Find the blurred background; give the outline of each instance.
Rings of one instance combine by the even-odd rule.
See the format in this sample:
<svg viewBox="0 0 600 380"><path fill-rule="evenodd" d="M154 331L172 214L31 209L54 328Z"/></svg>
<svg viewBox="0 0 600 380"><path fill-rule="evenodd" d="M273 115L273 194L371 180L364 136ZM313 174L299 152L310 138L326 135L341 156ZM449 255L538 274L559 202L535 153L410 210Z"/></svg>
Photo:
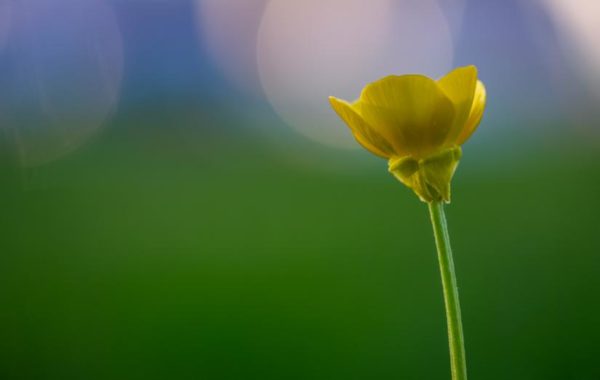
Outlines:
<svg viewBox="0 0 600 380"><path fill-rule="evenodd" d="M328 94L354 100L364 85L386 74L423 73L437 78L458 65L476 64L488 91L488 107L479 130L463 148L464 156L453 183L453 202L447 209L461 294L470 376L474 379L600 379L600 220L600 2L593 0L121 0L0 0L0 379L448 379L449 363L442 291L426 206L387 173L387 163L360 149L328 106Z"/></svg>

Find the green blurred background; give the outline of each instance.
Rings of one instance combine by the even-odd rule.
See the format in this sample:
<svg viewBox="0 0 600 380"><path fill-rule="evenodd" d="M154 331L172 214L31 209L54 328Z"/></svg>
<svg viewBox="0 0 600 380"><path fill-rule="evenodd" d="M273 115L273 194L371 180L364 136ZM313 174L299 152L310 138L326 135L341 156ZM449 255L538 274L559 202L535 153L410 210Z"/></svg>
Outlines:
<svg viewBox="0 0 600 380"><path fill-rule="evenodd" d="M220 75L217 66L197 43L190 11L202 6L188 2L97 2L96 7L111 6L121 31L125 55L118 107L89 133L94 120L75 113L103 102L97 98L81 106L65 79L74 74L63 68L83 65L69 60L62 44L38 46L43 53L22 54L22 42L44 34L26 22L2 54L0 199L0 379L447 379L450 375L443 299L427 207L386 172L386 163L365 152L339 149L302 137L286 126L259 96L243 95ZM600 379L600 241L600 156L596 112L593 104L558 110L553 105L567 100L568 90L548 94L543 80L533 75L529 82L507 80L501 74L537 72L541 63L557 64L557 59L534 53L513 64L493 61L491 48L529 51L532 43L523 31L508 33L504 23L525 17L519 2L492 1L483 5L463 4L462 30L476 29L483 49L476 43L458 43L454 61L473 60L488 85L490 107L479 131L464 148L464 156L453 183L453 202L447 209L461 295L469 372L472 379ZM40 89L17 79L33 78L52 83L77 117L67 113L59 129L47 116L48 105L36 106ZM79 11L74 2L61 0L61 6L38 11L36 1L10 9L13 28L19 20ZM21 66L23 54L35 68L51 60L50 74L35 75ZM523 91L551 97L523 104ZM60 21L52 37L71 35ZM565 63L563 74L577 78L580 72ZM550 22L544 13L535 15L543 26ZM580 97L593 100L593 86Z"/></svg>

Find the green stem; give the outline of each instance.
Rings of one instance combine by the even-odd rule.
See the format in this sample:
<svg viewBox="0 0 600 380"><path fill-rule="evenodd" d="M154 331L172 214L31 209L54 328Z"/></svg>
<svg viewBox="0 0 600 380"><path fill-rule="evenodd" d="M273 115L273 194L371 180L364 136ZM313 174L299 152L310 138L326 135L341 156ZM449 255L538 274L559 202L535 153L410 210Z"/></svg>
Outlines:
<svg viewBox="0 0 600 380"><path fill-rule="evenodd" d="M429 203L429 210L436 243L444 296L448 330L451 370L453 380L466 380L467 376L463 333L457 283L446 220L444 212L443 203L441 201Z"/></svg>

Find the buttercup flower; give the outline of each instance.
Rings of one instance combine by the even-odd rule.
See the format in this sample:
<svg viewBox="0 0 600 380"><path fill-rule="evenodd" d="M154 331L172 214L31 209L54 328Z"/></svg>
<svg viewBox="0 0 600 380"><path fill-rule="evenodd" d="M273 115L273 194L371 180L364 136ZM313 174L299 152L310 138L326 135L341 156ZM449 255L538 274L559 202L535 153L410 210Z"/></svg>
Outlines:
<svg viewBox="0 0 600 380"><path fill-rule="evenodd" d="M332 107L350 128L356 140L366 149L378 156L388 159L389 170L394 176L411 189L425 202L450 201L450 183L462 153L460 146L470 137L481 121L486 103L486 92L483 83L477 79L477 69L474 65L455 69L437 81L422 75L387 76L366 86L363 90L358 100L352 103L333 97L329 98Z"/></svg>

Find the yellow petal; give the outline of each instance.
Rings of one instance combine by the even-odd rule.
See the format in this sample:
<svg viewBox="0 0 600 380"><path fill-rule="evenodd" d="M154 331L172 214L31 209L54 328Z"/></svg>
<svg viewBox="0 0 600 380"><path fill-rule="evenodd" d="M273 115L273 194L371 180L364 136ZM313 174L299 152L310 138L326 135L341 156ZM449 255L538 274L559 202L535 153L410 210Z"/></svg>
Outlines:
<svg viewBox="0 0 600 380"><path fill-rule="evenodd" d="M389 76L368 85L362 92L359 104L362 116L378 132L389 141L399 155L410 155L416 158L423 158L439 149L445 141L454 119L454 106L434 80L421 75L406 75L402 76Z"/></svg>
<svg viewBox="0 0 600 380"><path fill-rule="evenodd" d="M394 154L394 150L390 144L367 123L352 105L345 101L334 97L329 97L330 104L335 111L349 127L357 141L366 149L374 154L384 158L388 158Z"/></svg>
<svg viewBox="0 0 600 380"><path fill-rule="evenodd" d="M461 145L469 138L476 129L480 122L482 118L484 111L486 103L486 91L485 87L481 81L477 81L477 84L469 116L467 121L462 131L457 140L457 144Z"/></svg>
<svg viewBox="0 0 600 380"><path fill-rule="evenodd" d="M437 81L440 87L453 103L456 111L453 126L447 138L447 145L456 145L458 137L464 129L465 124L468 120L472 105L477 82L477 67L472 66L460 67L452 71Z"/></svg>

